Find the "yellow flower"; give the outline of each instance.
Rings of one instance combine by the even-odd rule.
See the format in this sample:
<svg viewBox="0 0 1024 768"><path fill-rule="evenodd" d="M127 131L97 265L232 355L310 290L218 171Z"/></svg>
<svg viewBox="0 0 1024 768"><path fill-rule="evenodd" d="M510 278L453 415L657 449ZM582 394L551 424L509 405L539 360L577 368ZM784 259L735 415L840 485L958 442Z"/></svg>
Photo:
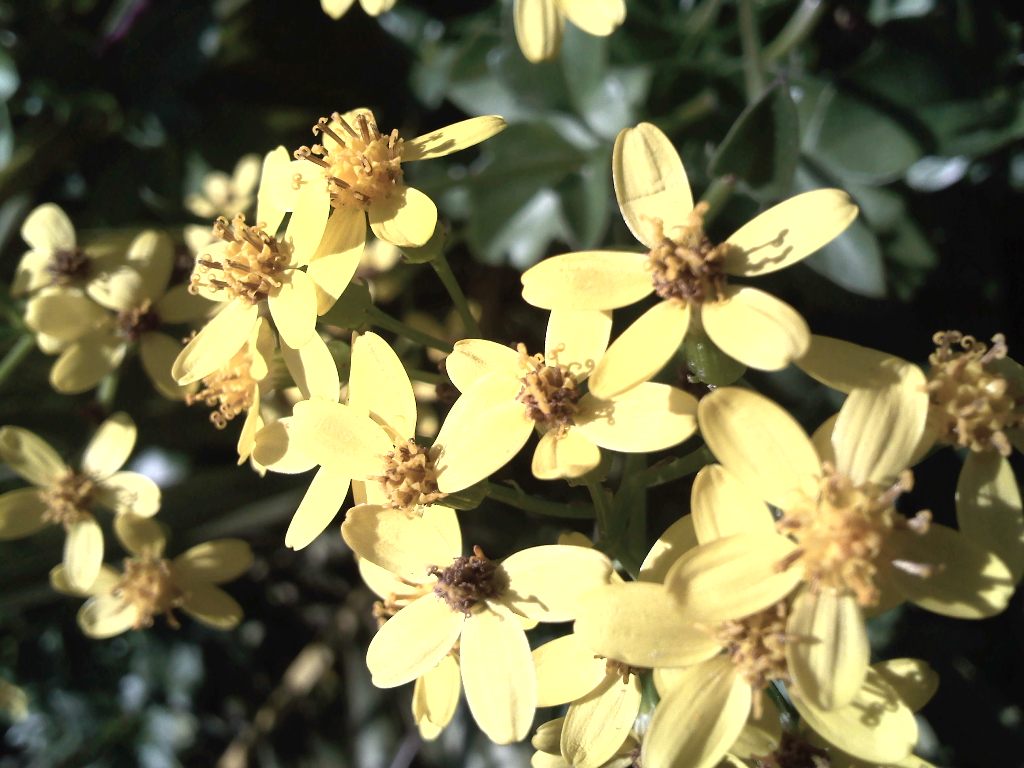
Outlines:
<svg viewBox="0 0 1024 768"><path fill-rule="evenodd" d="M18 722L25 720L29 714L27 694L22 688L0 677L0 711L7 720Z"/></svg>
<svg viewBox="0 0 1024 768"><path fill-rule="evenodd" d="M626 19L626 0L515 0L513 13L516 37L523 55L531 62L538 62L554 57L559 50L566 20L589 34L604 37L609 35Z"/></svg>
<svg viewBox="0 0 1024 768"><path fill-rule="evenodd" d="M78 612L78 623L84 634L97 639L109 638L131 629L136 630L151 627L156 617L162 615L172 628L180 627L175 611L180 610L214 629L230 630L241 621L243 612L238 603L217 585L237 578L248 570L254 558L247 542L236 539L220 539L196 545L172 560L164 558L165 536L159 524L152 520L124 514L115 521L115 531L121 544L130 556L125 559L123 574L105 565L93 584L85 590L72 584L64 567L58 565L50 572L51 585L59 592L89 598Z"/></svg>
<svg viewBox="0 0 1024 768"><path fill-rule="evenodd" d="M380 239L400 247L423 246L435 230L437 212L433 202L422 192L405 184L402 163L441 157L484 141L504 129L505 121L497 116L484 116L468 119L407 141L400 138L397 129L382 135L372 112L366 109L356 109L344 114L333 113L330 119L322 116L313 128L314 135L322 136L323 144L300 147L295 153L295 158L310 161L323 171L324 186L318 188L322 195L310 204L335 208L326 235L336 243L330 252L348 254L345 258L347 275L338 292L344 288L357 266L365 240L364 212L374 234ZM324 269L336 269L331 264Z"/></svg>
<svg viewBox="0 0 1024 768"><path fill-rule="evenodd" d="M99 573L103 558L103 538L101 530L90 510L98 505L114 511L119 517L128 513L148 517L157 513L160 502L160 490L152 480L138 473L118 471L132 451L136 437L135 425L127 414L116 413L100 425L84 452L79 470L70 469L49 444L28 430L12 426L0 427L0 460L36 487L11 491L0 496L0 540L19 539L37 532L47 525L61 525L66 533L63 560L69 582L79 589L89 589Z"/></svg>
<svg viewBox="0 0 1024 768"><path fill-rule="evenodd" d="M566 718L563 717L544 723L538 727L531 741L532 746L537 750L530 761L533 768L573 768L574 764L561 753L561 746ZM599 764L596 768L632 768L637 765L641 750L640 743L631 733L608 760Z"/></svg>
<svg viewBox="0 0 1024 768"><path fill-rule="evenodd" d="M634 376L607 380L603 371L595 371L590 390L601 397L611 397L664 366L680 345L691 322L701 323L711 340L723 351L748 366L763 370L779 370L806 352L810 334L804 319L791 306L756 288L727 283L728 276L755 276L770 273L799 262L840 234L857 216L857 208L843 191L825 188L798 195L759 215L717 246L703 232L704 203L695 206L682 162L666 136L653 125L644 123L619 133L613 152L613 182L622 215L634 236L650 250L646 253L591 251L567 254L544 260L522 274L524 300L541 308L609 310L632 304L655 292L662 300L644 313L607 353L611 356L623 354L616 345L627 346L634 361Z"/></svg>
<svg viewBox="0 0 1024 768"><path fill-rule="evenodd" d="M490 341L475 339L460 341L446 361L447 373L462 394L449 413L436 439L441 448L437 461L439 489L454 493L492 474L516 455L536 427L542 434L532 460L533 475L543 479L581 476L599 464L601 447L622 452L645 452L663 449L682 442L695 432L695 399L683 391L664 384L648 382L643 375L635 385L603 400L580 387L595 370L605 370L613 380L631 374L634 362L628 348L621 345L621 339L608 348L612 320L609 312L567 310L550 313L543 355L529 356L522 344L517 351Z"/></svg>
<svg viewBox="0 0 1024 768"><path fill-rule="evenodd" d="M256 201L256 191L260 176L261 158L256 154L247 154L238 160L231 176L221 171L213 171L206 174L202 181L200 192L188 195L185 199L185 206L191 212L202 219L211 219L221 215L231 216L238 212L248 211Z"/></svg>
<svg viewBox="0 0 1024 768"><path fill-rule="evenodd" d="M320 0L323 12L332 18L336 20L342 17L349 9L354 4L354 0ZM359 0L364 12L371 16L377 16L390 10L395 5L396 0Z"/></svg>
<svg viewBox="0 0 1024 768"><path fill-rule="evenodd" d="M485 556L478 546L470 556L462 556L461 534L454 511L440 506L429 506L417 517L400 510L362 506L350 510L343 525L343 535L356 554L406 582L409 602L382 626L368 647L367 662L375 686L388 688L408 683L435 668L458 643L463 686L472 716L487 736L497 743L509 743L526 737L537 701L535 671L522 620L550 622L572 621L579 595L607 581L612 571L610 561L596 550L573 546L552 545L533 547L513 554L500 563Z"/></svg>

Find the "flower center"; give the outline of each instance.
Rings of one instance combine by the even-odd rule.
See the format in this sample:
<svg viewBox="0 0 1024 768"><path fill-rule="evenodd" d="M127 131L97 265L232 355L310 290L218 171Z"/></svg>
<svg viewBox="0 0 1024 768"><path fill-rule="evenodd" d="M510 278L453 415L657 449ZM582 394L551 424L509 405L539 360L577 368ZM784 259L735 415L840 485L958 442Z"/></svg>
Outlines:
<svg viewBox="0 0 1024 768"><path fill-rule="evenodd" d="M936 332L932 339L938 348L928 357L931 364L928 387L931 404L929 419L939 435L939 440L975 451L996 451L1008 457L1013 449L1005 431L1024 426L1024 393L1014 391L1007 379L991 370L988 364L1007 357L1007 346L1003 334L994 335L991 347L957 331Z"/></svg>
<svg viewBox="0 0 1024 768"><path fill-rule="evenodd" d="M770 754L754 757L755 768L828 768L832 765L827 751L812 745L803 739L799 734L789 730L784 730L781 735L779 747Z"/></svg>
<svg viewBox="0 0 1024 768"><path fill-rule="evenodd" d="M786 632L788 609L785 601L780 601L767 609L739 620L730 620L716 626L714 633L740 674L753 690L753 708L755 717L761 717L761 695L764 688L773 680L790 681L786 657L786 644L795 639Z"/></svg>
<svg viewBox="0 0 1024 768"><path fill-rule="evenodd" d="M826 463L818 495L786 510L777 524L780 532L793 536L799 547L779 565L780 571L800 561L805 569L805 580L815 589L827 588L853 593L861 606L877 605L879 595L875 580L878 569L876 563L894 529L907 528L916 533L926 533L931 519L930 511L920 511L910 520L897 512L894 505L901 494L913 489L913 475L906 469L891 487L884 489L870 483L858 485ZM930 573L927 566L901 561L893 561L893 565L926 576Z"/></svg>
<svg viewBox="0 0 1024 768"><path fill-rule="evenodd" d="M212 408L216 408L210 415L210 420L217 429L224 429L229 422L252 406L258 382L251 374L252 356L247 344L226 365L202 379L202 387L197 392L186 395L186 405L192 405L199 401Z"/></svg>
<svg viewBox="0 0 1024 768"><path fill-rule="evenodd" d="M42 516L45 522L62 525L67 529L87 514L95 488L95 481L86 475L73 472L68 472L48 488L38 491L46 508Z"/></svg>
<svg viewBox="0 0 1024 768"><path fill-rule="evenodd" d="M173 613L174 609L179 608L184 602L184 593L173 580L169 561L159 558L127 558L125 562L125 572L112 593L125 603L134 606L138 612L138 617L133 625L133 629L144 629L152 626L154 617L158 615L164 615L169 625L177 630L180 625Z"/></svg>
<svg viewBox="0 0 1024 768"><path fill-rule="evenodd" d="M227 248L220 252L219 260L215 260L205 253L198 257L190 279L189 292L196 294L200 287L215 291L227 291L234 297L241 297L253 305L265 299L281 287L283 271L288 267L290 256L287 245L279 242L264 231L260 225L252 226L246 224L244 215L239 214L231 221L222 216L215 221L212 231L215 237L227 243Z"/></svg>
<svg viewBox="0 0 1024 768"><path fill-rule="evenodd" d="M160 326L160 319L149 300L145 300L141 305L118 313L116 324L118 334L129 341L135 342L145 333L157 330Z"/></svg>
<svg viewBox="0 0 1024 768"><path fill-rule="evenodd" d="M80 247L70 249L61 249L54 252L51 259L45 268L51 278L51 285L66 285L87 278L91 270L91 260Z"/></svg>
<svg viewBox="0 0 1024 768"><path fill-rule="evenodd" d="M525 344L519 343L517 347L520 357L520 365L528 371L521 379L522 387L516 399L525 405L529 417L540 424L563 431L574 423L573 418L577 411L577 402L582 395L576 378L570 371L569 366L559 365L555 359L552 365L547 364L543 355L527 355Z"/></svg>
<svg viewBox="0 0 1024 768"><path fill-rule="evenodd" d="M646 669L632 666L625 663L610 658L606 658L606 675L611 676L619 677L623 684L628 684L630 676L638 676ZM599 656L594 658L601 658Z"/></svg>
<svg viewBox="0 0 1024 768"><path fill-rule="evenodd" d="M451 609L469 616L476 605L481 601L497 597L509 589L508 576L499 564L487 558L479 546L474 546L472 556L461 556L455 559L452 564L443 570L435 566L431 566L428 573L439 578L433 592L446 601Z"/></svg>
<svg viewBox="0 0 1024 768"><path fill-rule="evenodd" d="M690 214L687 225L674 228L672 238L665 235L663 222L659 219L652 219L655 245L651 249L648 256L647 267L651 272L655 291L662 299L676 299L689 303L700 304L718 299L725 287L726 277L723 268L723 260L729 246L725 245L714 246L703 231L703 218L709 206L705 203L699 203Z"/></svg>
<svg viewBox="0 0 1024 768"><path fill-rule="evenodd" d="M374 201L385 200L404 189L401 161L403 142L396 129L383 136L372 118L364 113L356 114L354 128L336 111L329 120L322 116L312 130L315 136L321 133L331 138L335 145L329 150L322 145L304 146L295 151L294 157L311 161L322 168L334 207L354 206L366 211Z"/></svg>
<svg viewBox="0 0 1024 768"><path fill-rule="evenodd" d="M383 475L377 478L388 496L391 508L412 511L418 507L431 504L443 498L445 494L438 491L436 469L427 449L422 448L414 440L410 439L385 455L385 470Z"/></svg>

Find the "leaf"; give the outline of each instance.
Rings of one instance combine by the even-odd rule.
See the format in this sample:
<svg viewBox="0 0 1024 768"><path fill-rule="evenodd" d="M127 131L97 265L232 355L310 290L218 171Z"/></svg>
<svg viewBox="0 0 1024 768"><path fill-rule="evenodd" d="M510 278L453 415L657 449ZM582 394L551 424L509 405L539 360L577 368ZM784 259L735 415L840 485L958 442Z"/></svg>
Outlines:
<svg viewBox="0 0 1024 768"><path fill-rule="evenodd" d="M510 194L502 195L499 201L494 194L478 201L488 214L478 213L470 219L467 229L467 237L471 245L485 263L494 265L506 263L523 270L537 262L545 253L551 240L569 241L570 234L559 196L550 188L543 188L524 199L517 199ZM514 189L506 192L520 194L518 190Z"/></svg>

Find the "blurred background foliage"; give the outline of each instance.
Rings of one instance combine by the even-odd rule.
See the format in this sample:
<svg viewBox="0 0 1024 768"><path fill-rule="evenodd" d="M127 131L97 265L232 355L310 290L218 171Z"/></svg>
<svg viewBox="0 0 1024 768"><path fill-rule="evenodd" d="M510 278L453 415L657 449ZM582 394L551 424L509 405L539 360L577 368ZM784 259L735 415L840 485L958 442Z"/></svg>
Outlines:
<svg viewBox="0 0 1024 768"><path fill-rule="evenodd" d="M482 306L485 333L500 342L540 340L543 316L519 300L518 272L554 252L599 247L636 247L615 208L609 167L612 141L621 128L648 119L666 131L682 153L695 192L716 202L711 234L724 237L759 208L804 189L837 185L853 194L862 215L846 233L802 265L767 277L771 290L799 308L814 329L925 361L932 331L955 327L983 338L1004 330L1013 356L1021 360L1024 184L1024 60L1020 0L630 0L626 24L607 40L568 29L559 58L537 66L525 62L514 41L510 2L400 0L393 12L372 20L356 6L338 23L328 19L315 0L220 0L214 3L143 0L6 0L0 4L0 280L8 282L24 247L17 232L28 209L47 200L62 205L82 232L158 226L179 238L182 225L198 222L182 204L210 169L230 170L241 154L306 143L317 116L358 106L373 107L382 125L410 137L469 115L501 113L510 128L478 149L408 169L413 183L433 196L452 229L450 258L465 289ZM173 529L172 553L210 536L242 535L257 551L257 566L232 589L248 616L238 631L218 634L188 621L179 632L163 626L100 643L83 638L73 620L78 603L53 594L45 578L61 547L56 531L0 546L0 678L23 687L28 715L9 726L0 745L0 766L525 766L529 747L492 748L462 713L437 743L421 744L407 711L412 687L382 692L371 687L362 657L373 628L368 593L336 532L298 553L283 549L283 532L308 480L256 474L234 466L235 429L214 431L204 410L157 399L136 365L122 373L115 403L141 425L133 468L153 474L165 488L161 520ZM903 607L873 621L873 642L879 656L920 655L940 671L940 693L926 709L922 755L947 766L1024 765L1024 618L1019 595L1004 615L981 623L959 622ZM106 408L92 396L59 397L46 385L49 360L34 351L1 392L0 421L32 428L70 456L81 447ZM587 533L587 522L533 518L490 502L463 516L467 536L494 556L554 537L569 524ZM424 265L400 265L374 283L393 315L416 310L444 323L448 309L442 289ZM793 369L749 379L813 427L839 402ZM921 468L912 502L949 521L958 458L945 451ZM634 535L646 543L689 507L687 479L652 491ZM18 310L2 289L1 353L22 333ZM569 499L579 490L524 481L526 488ZM428 368L417 347L397 343L411 365ZM0 489L19 486L7 469L0 469ZM504 470L503 478L530 476L521 463ZM690 368L701 368L698 350L688 349Z"/></svg>

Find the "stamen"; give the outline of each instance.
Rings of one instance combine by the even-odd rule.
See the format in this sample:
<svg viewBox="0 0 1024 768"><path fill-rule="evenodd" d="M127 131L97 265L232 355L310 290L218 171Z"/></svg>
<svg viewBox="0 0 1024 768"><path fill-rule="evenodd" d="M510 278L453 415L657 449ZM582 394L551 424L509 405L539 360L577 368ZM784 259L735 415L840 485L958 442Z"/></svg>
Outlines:
<svg viewBox="0 0 1024 768"><path fill-rule="evenodd" d="M428 569L428 573L439 578L433 592L446 601L451 609L469 616L480 601L497 597L506 591L509 585L508 577L499 564L487 558L479 546L473 546L473 556L462 556L457 558L445 570L433 565Z"/></svg>
<svg viewBox="0 0 1024 768"><path fill-rule="evenodd" d="M730 246L726 245L714 246L703 231L703 219L708 209L707 203L699 203L690 214L688 224L674 229L672 238L665 234L663 222L659 219L652 219L654 245L649 253L647 267L652 273L652 279L656 293L663 299L674 299L696 304L717 300L725 289L726 279L723 267L723 260Z"/></svg>
<svg viewBox="0 0 1024 768"><path fill-rule="evenodd" d="M112 593L126 604L133 605L138 612L138 617L132 627L136 630L151 627L155 616L164 615L169 625L176 630L181 627L173 612L184 604L185 592L174 582L169 561L157 558L130 558L125 560L125 572Z"/></svg>
<svg viewBox="0 0 1024 768"><path fill-rule="evenodd" d="M413 439L397 446L385 456L385 470L383 475L376 478L381 484L390 501L390 507L411 512L444 498L445 494L440 492L437 485L437 474L433 460L427 450L419 446Z"/></svg>
<svg viewBox="0 0 1024 768"><path fill-rule="evenodd" d="M71 471L57 479L50 487L38 490L39 496L46 508L42 514L42 519L48 523L62 525L66 530L87 516L96 486L94 480L85 474L81 474Z"/></svg>
<svg viewBox="0 0 1024 768"><path fill-rule="evenodd" d="M149 300L145 300L140 306L117 313L117 327L119 335L132 342L137 341L143 334L157 330L160 326L160 319Z"/></svg>
<svg viewBox="0 0 1024 768"><path fill-rule="evenodd" d="M786 644L804 639L786 633L788 610L786 601L780 601L767 609L742 619L723 622L715 628L714 634L741 675L751 687L754 694L752 705L755 718L761 715L763 689L773 680L788 682L790 678L786 658Z"/></svg>
<svg viewBox="0 0 1024 768"><path fill-rule="evenodd" d="M202 288L228 292L234 297L240 297L252 304L258 303L277 291L283 285L282 276L290 261L290 247L267 234L261 227L246 225L244 215L239 214L230 222L224 217L218 217L213 226L213 234L228 245L223 252L222 261L217 261L204 254L197 257L196 264L190 279L189 291L194 294L199 293Z"/></svg>
<svg viewBox="0 0 1024 768"><path fill-rule="evenodd" d="M248 343L224 366L202 379L202 386L197 392L186 394L185 403L190 406L198 402L217 409L210 413L210 420L218 430L226 428L227 424L241 414L247 412L253 404L259 382L251 376L252 352Z"/></svg>
<svg viewBox="0 0 1024 768"><path fill-rule="evenodd" d="M547 425L562 432L574 423L573 418L577 411L577 403L582 394L576 378L570 371L570 366L559 365L556 358L551 365L547 364L543 355L528 355L524 344L520 343L516 346L520 356L520 366L527 371L521 380L522 387L516 399L526 405L528 415L536 422Z"/></svg>
<svg viewBox="0 0 1024 768"><path fill-rule="evenodd" d="M92 262L82 249L78 248L60 249L54 252L51 259L45 268L50 277L51 284L63 286L86 280L92 271Z"/></svg>

